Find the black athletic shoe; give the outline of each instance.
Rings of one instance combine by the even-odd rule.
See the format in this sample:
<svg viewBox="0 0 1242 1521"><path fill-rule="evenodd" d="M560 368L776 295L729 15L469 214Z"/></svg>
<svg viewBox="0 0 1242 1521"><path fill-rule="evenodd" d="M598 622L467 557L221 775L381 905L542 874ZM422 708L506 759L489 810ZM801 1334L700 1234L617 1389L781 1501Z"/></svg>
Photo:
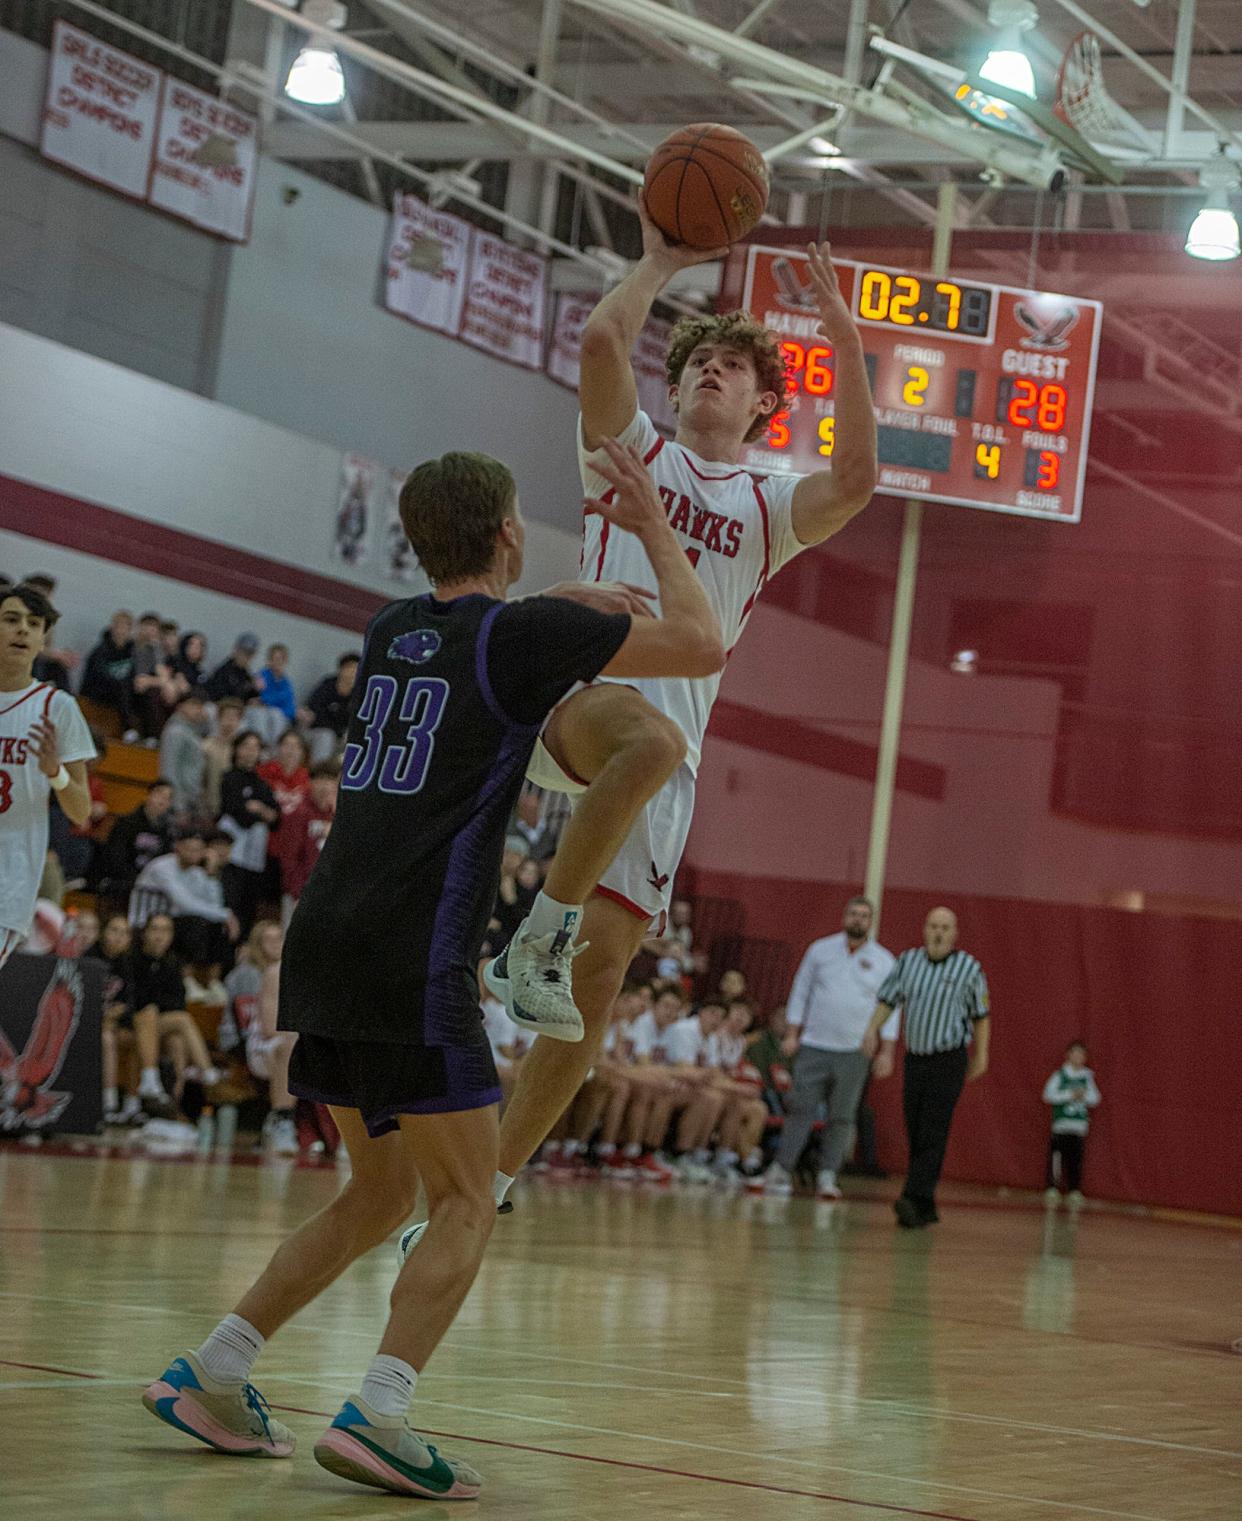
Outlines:
<svg viewBox="0 0 1242 1521"><path fill-rule="evenodd" d="M929 1223L923 1212L914 1200L903 1195L894 1202L894 1211L899 1225L905 1229L912 1229L923 1228Z"/></svg>

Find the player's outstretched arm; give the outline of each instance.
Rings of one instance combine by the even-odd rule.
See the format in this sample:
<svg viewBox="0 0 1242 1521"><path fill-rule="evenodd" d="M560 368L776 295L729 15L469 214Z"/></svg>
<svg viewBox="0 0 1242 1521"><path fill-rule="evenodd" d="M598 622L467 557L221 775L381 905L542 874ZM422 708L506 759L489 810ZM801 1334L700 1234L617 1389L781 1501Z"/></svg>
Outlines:
<svg viewBox="0 0 1242 1521"><path fill-rule="evenodd" d="M587 509L599 513L615 526L638 536L655 573L661 606L661 617L633 619L629 636L604 671L613 676L708 676L722 669L726 659L719 624L702 585L667 521L665 510L639 452L607 438L603 445L603 456L592 460L592 467L615 488L611 501L585 498Z"/></svg>
<svg viewBox="0 0 1242 1521"><path fill-rule="evenodd" d="M621 433L633 419L638 406L637 389L631 365L632 350L651 310L652 302L676 272L688 267L722 257L728 249L702 251L671 243L652 222L640 198L638 210L643 230L644 253L634 269L599 302L586 324L582 335L579 397L585 445L590 449L598 448L604 439Z"/></svg>
<svg viewBox="0 0 1242 1521"><path fill-rule="evenodd" d="M861 338L840 291L830 257L830 244L809 245L810 269L820 317L818 332L833 348L835 359L835 442L831 469L813 473L800 480L792 498L792 523L799 542L809 545L819 543L837 531L869 502L877 481L877 447L876 424Z"/></svg>

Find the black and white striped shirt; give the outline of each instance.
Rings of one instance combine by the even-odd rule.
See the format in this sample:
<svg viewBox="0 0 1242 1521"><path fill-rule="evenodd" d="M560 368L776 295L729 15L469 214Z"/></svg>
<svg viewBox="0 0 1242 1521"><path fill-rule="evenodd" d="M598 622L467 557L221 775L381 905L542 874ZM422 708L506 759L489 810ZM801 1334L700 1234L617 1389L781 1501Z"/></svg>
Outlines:
<svg viewBox="0 0 1242 1521"><path fill-rule="evenodd" d="M904 1006L906 1048L911 1054L924 1055L957 1049L971 1041L974 1021L989 1015L989 997L986 981L980 962L960 949L937 961L931 959L923 946L903 952L879 989L876 999L892 1008Z"/></svg>

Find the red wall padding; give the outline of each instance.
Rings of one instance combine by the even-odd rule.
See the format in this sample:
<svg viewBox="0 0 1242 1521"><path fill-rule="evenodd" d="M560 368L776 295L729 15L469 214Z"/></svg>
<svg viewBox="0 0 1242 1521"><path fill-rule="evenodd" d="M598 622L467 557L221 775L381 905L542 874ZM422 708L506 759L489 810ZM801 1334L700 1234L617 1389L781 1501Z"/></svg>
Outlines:
<svg viewBox="0 0 1242 1521"><path fill-rule="evenodd" d="M1084 1037L1103 1097L1088 1138L1084 1191L1099 1198L1242 1215L1242 1076L1236 1060L1242 966L1242 923L1207 919L1176 919L1067 904L953 895L949 904L959 915L962 945L980 958L990 983L994 1012L991 1067L985 1078L968 1088L958 1108L946 1165L947 1178L1025 1188L1042 1187L1049 1120L1040 1092L1071 1038ZM736 898L746 906L746 935L784 939L798 958L812 938L835 931L852 885L749 877L698 868L693 873L694 892ZM933 902L927 894L893 889L885 896L882 942L895 952L920 942L922 921ZM874 1088L883 1163L898 1172L906 1161L898 1075Z"/></svg>

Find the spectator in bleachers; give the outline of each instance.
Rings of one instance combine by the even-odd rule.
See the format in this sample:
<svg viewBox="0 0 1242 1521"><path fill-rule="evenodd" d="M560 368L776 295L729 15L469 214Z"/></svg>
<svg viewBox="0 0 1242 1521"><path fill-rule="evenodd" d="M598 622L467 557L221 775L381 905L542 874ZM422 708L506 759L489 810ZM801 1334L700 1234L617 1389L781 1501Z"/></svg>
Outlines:
<svg viewBox="0 0 1242 1521"><path fill-rule="evenodd" d="M287 673L289 657L288 647L282 643L274 643L268 648L266 665L260 670L256 679L261 703L282 715L284 721L279 727L284 731L297 723L297 705L293 684Z"/></svg>
<svg viewBox="0 0 1242 1521"><path fill-rule="evenodd" d="M166 1111L169 1097L164 1090L158 1067L160 1045L168 1043L176 1074L173 1100L179 1102L184 1082L191 1077L209 1087L222 1076L212 1063L208 1048L196 1023L185 1010L185 992L180 963L173 952L174 922L168 914L156 913L147 922L130 963L134 989L134 1032L138 1044L141 1069L138 1097L152 1101L151 1111L170 1118Z"/></svg>
<svg viewBox="0 0 1242 1521"><path fill-rule="evenodd" d="M71 691L70 674L81 662L76 652L66 648L46 648L35 657L32 669L34 680L41 682L47 682L64 691ZM54 578L44 573L36 573L24 578L22 584L37 589L51 602L57 584Z"/></svg>
<svg viewBox="0 0 1242 1521"><path fill-rule="evenodd" d="M205 724L205 694L201 688L195 687L186 690L180 698L160 737L159 754L159 768L161 775L167 778L173 787L173 810L179 816L186 816L201 810L205 802L206 757L203 746L203 736Z"/></svg>
<svg viewBox="0 0 1242 1521"><path fill-rule="evenodd" d="M174 824L171 814L173 790L167 778L159 778L151 784L143 803L132 812L117 819L102 849L100 892L109 900L127 903L134 883L142 869L158 856L167 854L172 848Z"/></svg>
<svg viewBox="0 0 1242 1521"><path fill-rule="evenodd" d="M288 1089L289 1058L297 1037L294 1033L277 1031L276 1025L283 935L280 926L271 920L257 923L249 936L243 956L224 982L229 999L219 1032L220 1049L243 1057L250 1074L266 1088L270 1110L263 1130L275 1153L293 1155L299 1150L295 1120L295 1102Z"/></svg>
<svg viewBox="0 0 1242 1521"><path fill-rule="evenodd" d="M739 969L728 969L721 976L717 991L717 995L725 1007L733 1000L748 997L746 978Z"/></svg>
<svg viewBox="0 0 1242 1521"><path fill-rule="evenodd" d="M88 655L80 688L80 696L118 713L123 731L133 730L134 713L131 680L133 672L133 616L127 610L118 610L113 615L108 628L102 631L98 642Z"/></svg>
<svg viewBox="0 0 1242 1521"><path fill-rule="evenodd" d="M781 1005L773 1010L763 1028L751 1034L746 1046L746 1060L757 1072L760 1082L760 1090L769 1114L782 1117L786 1111L787 1097L792 1085L789 1057L784 1053L783 1044L787 1031L785 1006Z"/></svg>
<svg viewBox="0 0 1242 1521"><path fill-rule="evenodd" d="M209 698L218 703L224 698L233 697L247 705L258 696L258 688L250 668L260 644L257 636L249 631L239 635L228 657L219 665L206 682L206 691Z"/></svg>
<svg viewBox="0 0 1242 1521"><path fill-rule="evenodd" d="M119 1042L122 1032L132 1037L135 1008L133 1000L132 929L124 915L113 915L103 925L96 953L104 966L102 1045L102 1072L104 1123L110 1125L131 1123L143 1110L137 1092L127 1093L123 1103L120 1097L119 1072Z"/></svg>
<svg viewBox="0 0 1242 1521"><path fill-rule="evenodd" d="M176 621L165 618L160 621L160 635L164 653L164 661L171 673L176 674L176 665L180 652L180 635L179 626Z"/></svg>
<svg viewBox="0 0 1242 1521"><path fill-rule="evenodd" d="M508 943L528 913L535 894L519 886L516 875L524 859L525 840L519 835L512 835L507 839L502 859L501 872L496 901L493 911L493 929L488 933L494 954L499 954Z"/></svg>
<svg viewBox="0 0 1242 1521"><path fill-rule="evenodd" d="M519 798L512 824L512 831L523 839L526 856L536 863L549 859L555 852L557 840L557 831L542 815L540 796L535 791L527 789Z"/></svg>
<svg viewBox="0 0 1242 1521"><path fill-rule="evenodd" d="M308 745L298 730L290 728L281 733L274 756L259 765L258 774L271 788L281 815L281 827L269 834L267 877L264 896L274 902L280 902L282 898L286 854L291 847L291 837L286 826L288 820L309 794Z"/></svg>
<svg viewBox="0 0 1242 1521"><path fill-rule="evenodd" d="M360 659L358 653L348 652L340 656L336 676L325 676L312 691L305 706L298 710L298 720L307 733L311 764L330 758L342 743L351 712L353 688Z"/></svg>
<svg viewBox="0 0 1242 1521"><path fill-rule="evenodd" d="M108 741L96 730L91 729L91 737L97 753L86 762L87 782L90 799L90 815L81 826L69 820L52 793L49 821L49 844L61 863L65 874L67 891L97 885L100 859L100 830L110 813L97 772Z"/></svg>
<svg viewBox="0 0 1242 1521"><path fill-rule="evenodd" d="M294 812L282 820L280 833L286 836L286 845L282 860L283 884L283 917L286 927L293 908L303 891L332 826L336 809L340 772L335 762L323 762L309 770L309 793Z"/></svg>
<svg viewBox="0 0 1242 1521"><path fill-rule="evenodd" d="M230 957L230 946L238 937L238 921L225 905L220 881L210 876L204 868L205 843L202 831L194 826L187 826L178 832L173 851L150 862L138 876L131 899L130 922L139 928L147 922L154 911L167 912L174 920L175 948L182 960L212 978L206 969L223 965Z"/></svg>
<svg viewBox="0 0 1242 1521"><path fill-rule="evenodd" d="M148 611L139 619L134 646L131 682L137 735L144 739L152 739L159 735L170 713L170 697L172 693L172 673L166 659L161 633L161 621L158 614ZM132 735L132 731L126 734L127 741Z"/></svg>
<svg viewBox="0 0 1242 1521"><path fill-rule="evenodd" d="M208 814L213 817L219 815L221 785L224 774L231 768L234 742L241 730L245 714L244 704L239 698L225 697L216 704L215 729L202 743L206 764L204 782L205 803Z"/></svg>
<svg viewBox="0 0 1242 1521"><path fill-rule="evenodd" d="M619 1067L629 1082L629 1098L623 1125L624 1144L615 1156L601 1156L601 1176L638 1179L667 1183L673 1176L673 1170L657 1155L664 1142L678 1094L677 1084L660 1066L635 1061L638 1046L633 1029L652 1003L652 990L649 984L627 981L614 1004L613 1018L603 1040L603 1059Z"/></svg>
<svg viewBox="0 0 1242 1521"><path fill-rule="evenodd" d="M176 653L171 662L174 678L178 680L183 690L197 687L204 688L206 681L204 666L207 652L207 640L201 632L191 630L180 637Z"/></svg>
<svg viewBox="0 0 1242 1521"><path fill-rule="evenodd" d="M261 747L259 737L252 732L243 732L234 740L232 766L222 779L219 828L234 840L230 861L223 874L224 898L238 920L242 937L248 936L256 918L266 866L269 833L280 824L280 810L270 786L257 772Z"/></svg>

